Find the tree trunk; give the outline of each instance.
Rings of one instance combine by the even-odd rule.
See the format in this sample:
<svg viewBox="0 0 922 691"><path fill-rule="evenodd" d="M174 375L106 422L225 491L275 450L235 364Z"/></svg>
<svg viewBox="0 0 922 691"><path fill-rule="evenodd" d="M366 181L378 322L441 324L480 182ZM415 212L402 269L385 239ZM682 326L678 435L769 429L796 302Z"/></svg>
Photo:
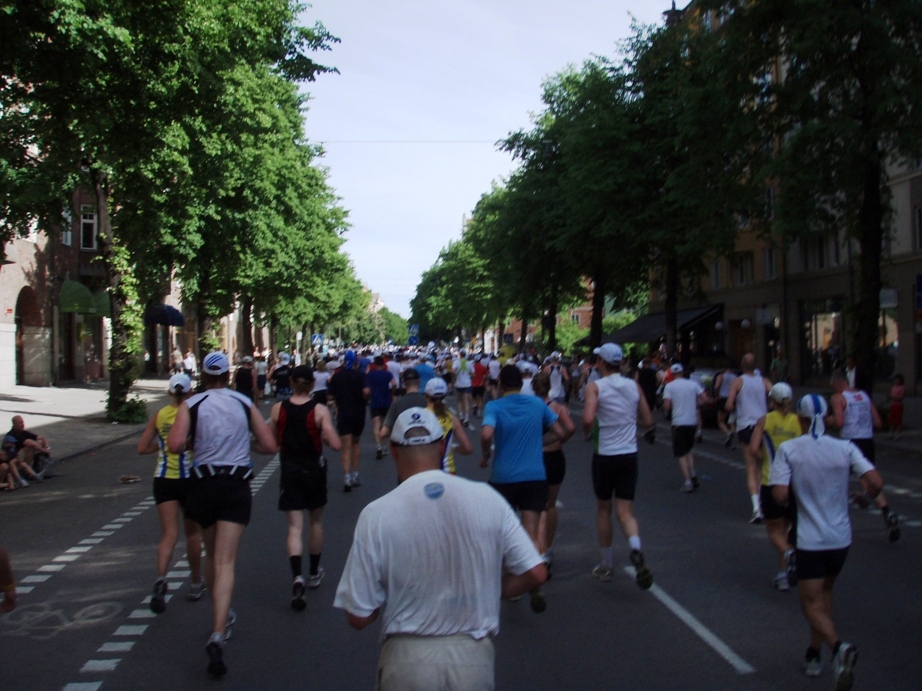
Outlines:
<svg viewBox="0 0 922 691"><path fill-rule="evenodd" d="M242 351L243 355L252 355L254 351L252 320L252 310L253 300L250 296L245 296L242 301L241 307Z"/></svg>
<svg viewBox="0 0 922 691"><path fill-rule="evenodd" d="M102 258L111 302L111 317L112 339L109 360L109 385L107 405L107 414L111 418L125 405L130 388L138 372L142 333L142 321L135 280L131 271L127 249L121 246L113 234L109 212L108 181L106 174L94 167L90 173L96 199L98 216L97 245Z"/></svg>
<svg viewBox="0 0 922 691"><path fill-rule="evenodd" d="M605 277L602 269L598 268L593 277L592 313L590 327L590 348L596 348L602 345L604 309L606 285Z"/></svg>
<svg viewBox="0 0 922 691"><path fill-rule="evenodd" d="M664 309L665 307L666 343L667 357L675 356L676 348L678 327L677 320L678 286L678 264L675 256L670 256L666 263L665 296Z"/></svg>
<svg viewBox="0 0 922 691"><path fill-rule="evenodd" d="M873 379L877 354L877 342L879 331L876 327L880 318L881 263L883 231L883 204L881 196L882 165L879 151L875 147L864 163L864 194L859 213L859 239L861 250L859 261L859 286L857 316L850 330L852 334L852 349L857 366L863 375L869 389L873 389Z"/></svg>
<svg viewBox="0 0 922 691"><path fill-rule="evenodd" d="M518 349L519 353L524 353L526 349L527 340L528 322L528 316L523 315L521 318L521 330Z"/></svg>
<svg viewBox="0 0 922 691"><path fill-rule="evenodd" d="M546 340L549 350L553 352L557 350L556 332L558 304L558 287L555 282L551 287L551 296L548 315L546 321Z"/></svg>

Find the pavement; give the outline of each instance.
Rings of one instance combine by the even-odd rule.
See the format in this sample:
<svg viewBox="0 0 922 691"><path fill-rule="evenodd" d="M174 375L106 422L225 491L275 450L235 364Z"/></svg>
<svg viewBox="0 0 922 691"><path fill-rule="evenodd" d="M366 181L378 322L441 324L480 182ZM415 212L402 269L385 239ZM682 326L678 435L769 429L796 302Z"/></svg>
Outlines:
<svg viewBox="0 0 922 691"><path fill-rule="evenodd" d="M27 429L47 438L52 449L52 456L58 463L131 437L139 437L146 424L131 425L107 422L105 418L106 381L91 384L56 387L40 387L16 386L0 391L0 422L4 415L12 416L18 414L24 417ZM904 430L899 440L892 439L888 431L875 434L876 445L883 450L914 455L922 453L922 397L908 397L905 401ZM137 381L132 387L130 396L137 395L147 403L150 415L168 402L167 378L145 378ZM794 388L797 397L807 393L808 389Z"/></svg>

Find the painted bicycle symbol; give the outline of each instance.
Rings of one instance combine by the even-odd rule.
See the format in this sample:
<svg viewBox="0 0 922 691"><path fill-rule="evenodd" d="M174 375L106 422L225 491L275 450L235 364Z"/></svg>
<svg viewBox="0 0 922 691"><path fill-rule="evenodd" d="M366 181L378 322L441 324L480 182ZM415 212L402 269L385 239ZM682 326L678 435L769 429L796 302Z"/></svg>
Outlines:
<svg viewBox="0 0 922 691"><path fill-rule="evenodd" d="M69 618L63 609L53 607L48 603L38 603L19 607L0 621L0 634L31 637L36 640L48 640L65 631L90 627L118 616L123 610L123 606L116 602L101 602L89 605L80 609Z"/></svg>

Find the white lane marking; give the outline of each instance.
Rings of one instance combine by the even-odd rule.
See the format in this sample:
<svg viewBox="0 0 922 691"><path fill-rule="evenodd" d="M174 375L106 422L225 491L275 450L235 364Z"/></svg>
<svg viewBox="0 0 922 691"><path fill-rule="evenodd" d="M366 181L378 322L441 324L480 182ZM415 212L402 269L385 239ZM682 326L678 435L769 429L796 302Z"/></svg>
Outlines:
<svg viewBox="0 0 922 691"><path fill-rule="evenodd" d="M93 545L89 545L87 546L78 546L72 547L66 550L64 554L82 554L87 552L91 550Z"/></svg>
<svg viewBox="0 0 922 691"><path fill-rule="evenodd" d="M81 545L94 545L99 544L104 541L102 537L96 537L94 538L89 538L82 540L77 544Z"/></svg>
<svg viewBox="0 0 922 691"><path fill-rule="evenodd" d="M103 526L103 530L111 530L118 529L124 526L120 523L111 523Z"/></svg>
<svg viewBox="0 0 922 691"><path fill-rule="evenodd" d="M19 585L16 589L18 595L29 593L34 590L34 586L25 586Z"/></svg>
<svg viewBox="0 0 922 691"><path fill-rule="evenodd" d="M134 645L135 641L126 641L124 642L105 642L96 652L129 652Z"/></svg>
<svg viewBox="0 0 922 691"><path fill-rule="evenodd" d="M121 659L107 659L105 660L88 660L80 671L81 673L102 672L107 672L114 671Z"/></svg>
<svg viewBox="0 0 922 691"><path fill-rule="evenodd" d="M145 632L149 625L144 625L122 625L115 631L113 635L118 636L141 636Z"/></svg>
<svg viewBox="0 0 922 691"><path fill-rule="evenodd" d="M77 554L64 554L53 558L52 561L57 562L69 563L75 561L83 555Z"/></svg>
<svg viewBox="0 0 922 691"><path fill-rule="evenodd" d="M38 568L38 572L57 572L63 570L66 566L63 564L55 564L51 565L44 565Z"/></svg>
<svg viewBox="0 0 922 691"><path fill-rule="evenodd" d="M653 585L650 589L651 593L662 603L679 619L684 623L722 658L734 668L738 674L750 674L755 672L755 668L744 660L689 612L657 585ZM635 574L634 567L625 567L623 571L633 578Z"/></svg>
<svg viewBox="0 0 922 691"><path fill-rule="evenodd" d="M188 578L191 574L191 570L174 570L167 573L166 578L172 578L183 579Z"/></svg>
<svg viewBox="0 0 922 691"><path fill-rule="evenodd" d="M51 574L47 575L31 575L24 578L19 583L42 583L46 581L51 578Z"/></svg>
<svg viewBox="0 0 922 691"><path fill-rule="evenodd" d="M128 615L128 619L152 619L157 616L157 615L149 609L137 609L133 611Z"/></svg>
<svg viewBox="0 0 922 691"><path fill-rule="evenodd" d="M63 687L63 691L97 691L102 686L102 682L90 682L88 683L69 683Z"/></svg>
<svg viewBox="0 0 922 691"><path fill-rule="evenodd" d="M102 531L97 531L91 534L90 538L102 538L110 536L114 534L114 531L100 530Z"/></svg>

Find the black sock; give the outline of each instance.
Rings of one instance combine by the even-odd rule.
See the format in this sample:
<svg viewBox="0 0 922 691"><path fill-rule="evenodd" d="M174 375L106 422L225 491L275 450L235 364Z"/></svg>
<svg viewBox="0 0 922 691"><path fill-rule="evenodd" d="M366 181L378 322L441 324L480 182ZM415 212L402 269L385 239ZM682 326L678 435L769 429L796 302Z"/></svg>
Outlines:
<svg viewBox="0 0 922 691"><path fill-rule="evenodd" d="M289 560L293 578L296 578L302 575L302 555L289 556Z"/></svg>
<svg viewBox="0 0 922 691"><path fill-rule="evenodd" d="M318 574L318 570L321 557L320 553L316 554L309 554L310 566L310 575L314 576Z"/></svg>
<svg viewBox="0 0 922 691"><path fill-rule="evenodd" d="M821 651L811 646L808 647L805 655L805 659L809 661L812 660L819 660L821 657Z"/></svg>
<svg viewBox="0 0 922 691"><path fill-rule="evenodd" d="M842 644L841 639L834 644L834 645L832 649L833 655L834 656L837 654Z"/></svg>
<svg viewBox="0 0 922 691"><path fill-rule="evenodd" d="M889 505L884 505L886 506L881 507L882 514L885 516L890 512Z"/></svg>

